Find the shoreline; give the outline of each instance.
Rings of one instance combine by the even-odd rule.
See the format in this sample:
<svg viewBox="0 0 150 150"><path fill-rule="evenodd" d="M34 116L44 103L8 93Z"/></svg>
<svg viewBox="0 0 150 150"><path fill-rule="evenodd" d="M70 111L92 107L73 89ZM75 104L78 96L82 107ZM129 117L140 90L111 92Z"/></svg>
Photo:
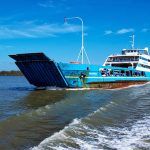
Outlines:
<svg viewBox="0 0 150 150"><path fill-rule="evenodd" d="M16 71L13 70L9 71L0 71L0 76L22 76L24 75L20 72L22 71Z"/></svg>

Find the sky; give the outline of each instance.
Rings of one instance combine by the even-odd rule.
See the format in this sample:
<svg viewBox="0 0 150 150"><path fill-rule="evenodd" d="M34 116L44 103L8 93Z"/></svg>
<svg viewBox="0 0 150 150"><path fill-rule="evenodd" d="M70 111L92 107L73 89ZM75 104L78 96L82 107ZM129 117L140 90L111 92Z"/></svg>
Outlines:
<svg viewBox="0 0 150 150"><path fill-rule="evenodd" d="M1 0L0 3L0 70L18 70L12 59L7 56L10 54L38 52L43 52L50 58L58 62L65 62L76 61L79 52L81 47L81 21L77 19L67 20L67 23L64 22L64 17L81 17L84 22L84 46L87 53L92 64L103 64L108 55L120 53L123 48L131 48L131 40L130 35L135 34L135 47L138 48L150 47L150 0Z"/></svg>

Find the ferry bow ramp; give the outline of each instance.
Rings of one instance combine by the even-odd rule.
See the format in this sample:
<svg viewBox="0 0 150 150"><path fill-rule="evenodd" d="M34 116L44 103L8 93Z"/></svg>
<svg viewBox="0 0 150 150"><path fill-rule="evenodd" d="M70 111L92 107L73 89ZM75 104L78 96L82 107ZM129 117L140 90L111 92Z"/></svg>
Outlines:
<svg viewBox="0 0 150 150"><path fill-rule="evenodd" d="M68 86L66 81L62 74L60 69L57 63L52 60L49 58L43 53L25 53L27 54L22 54L10 55L8 55L16 61L17 62L15 62L18 67L27 79L29 82L29 83L38 87L54 86L59 87L66 87Z"/></svg>

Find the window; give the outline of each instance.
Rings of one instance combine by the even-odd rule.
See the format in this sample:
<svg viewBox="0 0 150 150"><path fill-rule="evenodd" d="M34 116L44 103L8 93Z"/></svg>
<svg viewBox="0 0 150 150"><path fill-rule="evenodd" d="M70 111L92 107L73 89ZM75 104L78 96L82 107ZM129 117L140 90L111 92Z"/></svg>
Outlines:
<svg viewBox="0 0 150 150"><path fill-rule="evenodd" d="M141 64L139 65L144 68L150 69L150 66L145 65Z"/></svg>
<svg viewBox="0 0 150 150"><path fill-rule="evenodd" d="M141 60L142 58L142 60L150 62L150 59L147 59L143 57L140 57Z"/></svg>

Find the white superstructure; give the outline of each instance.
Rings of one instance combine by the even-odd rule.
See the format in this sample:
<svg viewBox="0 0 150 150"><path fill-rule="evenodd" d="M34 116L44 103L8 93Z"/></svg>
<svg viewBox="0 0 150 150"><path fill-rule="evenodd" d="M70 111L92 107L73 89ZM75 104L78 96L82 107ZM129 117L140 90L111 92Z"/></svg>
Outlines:
<svg viewBox="0 0 150 150"><path fill-rule="evenodd" d="M142 71L146 71L150 72L150 56L148 50L148 48L147 47L143 49L138 49L134 48L134 35L132 36L133 40L132 38L132 44L131 49L123 49L121 54L114 55L110 55L106 60L103 65L103 66L107 66L122 67L128 68L131 67L136 69L137 70Z"/></svg>

